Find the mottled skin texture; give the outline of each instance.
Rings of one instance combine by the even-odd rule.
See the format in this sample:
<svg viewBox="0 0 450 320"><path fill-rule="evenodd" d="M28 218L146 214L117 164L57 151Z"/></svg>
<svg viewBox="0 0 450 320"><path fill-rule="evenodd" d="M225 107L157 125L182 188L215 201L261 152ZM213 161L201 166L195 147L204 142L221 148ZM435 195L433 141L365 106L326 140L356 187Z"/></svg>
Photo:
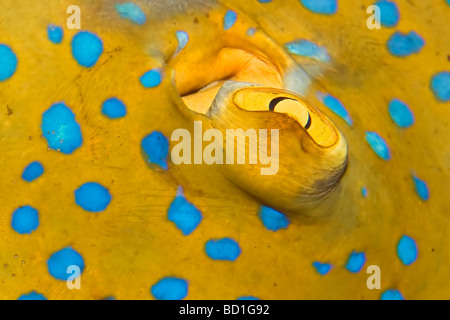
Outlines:
<svg viewBox="0 0 450 320"><path fill-rule="evenodd" d="M101 299L111 295L119 299L151 299L150 287L162 277L171 275L189 280L189 299L234 299L243 295L253 295L265 299L378 299L382 291L392 288L400 290L406 299L450 298L449 205L449 175L450 149L447 138L450 134L448 103L438 102L429 88L431 75L448 69L450 34L443 31L450 16L450 8L441 0L432 5L417 1L397 1L401 14L400 31L416 30L428 41L421 53L405 58L397 58L390 55L384 46L393 29L369 30L366 25L368 1L341 2L338 13L330 17L310 13L297 1L276 1L263 5L253 1L225 1L225 5L250 18L281 45L296 38L310 39L327 48L332 58L330 65L322 65L304 58L295 57L316 80L307 97L340 127L349 144L349 164L345 176L326 205L333 211L329 218L307 225L293 220L289 228L275 233L265 229L257 215L259 203L227 182L212 168L205 166L173 166L166 172L152 170L143 161L140 150L140 139L155 129L169 136L174 129L193 125L179 112L180 101L168 71L162 84L157 89L143 89L138 77L149 69L160 66L176 49L175 30L188 31L194 43L217 32L216 41L222 41L222 18L226 9L220 5L183 11L179 4L157 10L143 6L149 22L140 28L114 13L112 1L52 1L50 5L28 1L1 0L0 9L0 42L10 45L19 59L18 69L11 79L0 84L0 157L3 167L0 173L0 298L14 299L35 289L50 299ZM65 29L63 44L56 46L47 39L46 29L49 22L63 26L67 18L65 11L69 4L79 4L82 9L82 28L97 33L104 42L104 53L93 69L80 68L70 53L70 41L76 31ZM42 113L57 101L64 101L72 108L82 129L84 145L70 156L48 150L40 128ZM68 290L64 282L56 280L48 274L46 261L53 252L69 245L82 254L87 268L82 273L82 290ZM179 184L183 187L187 199L202 211L204 219L194 232L186 238L167 218L167 211ZM106 212L91 214L75 205L73 191L86 181L97 181L110 189L113 199ZM240 244L243 254L234 262L212 260L203 252L206 240L231 236ZM28 204L40 211L40 227L30 235L19 235L10 226L11 213L19 206ZM415 114L416 124L407 130L398 129L387 114L387 104L394 96L407 101ZM342 101L355 121L352 128L322 105L315 96L317 90L328 92ZM402 265L396 254L396 245L403 233L413 237L419 249L418 261L409 266ZM113 122L100 114L101 102L115 95L126 103L129 112L125 118ZM393 158L387 162L376 156L364 139L365 131L380 132L390 146ZM365 251L367 260L361 273L351 274L343 267L351 250ZM42 177L30 184L20 178L23 168L34 160L41 161L46 171ZM367 290L365 269L371 263L381 266L381 290ZM410 170L429 183L430 199L424 203L415 192ZM319 275L312 266L313 261L329 262L335 266L326 276ZM360 192L362 185L368 188L368 198L363 198Z"/></svg>

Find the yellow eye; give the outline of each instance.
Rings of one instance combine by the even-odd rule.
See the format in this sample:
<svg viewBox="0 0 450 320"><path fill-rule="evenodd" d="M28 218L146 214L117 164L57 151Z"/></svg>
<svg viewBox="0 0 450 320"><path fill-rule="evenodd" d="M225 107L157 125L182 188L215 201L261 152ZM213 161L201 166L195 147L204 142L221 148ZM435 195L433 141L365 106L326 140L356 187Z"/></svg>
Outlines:
<svg viewBox="0 0 450 320"><path fill-rule="evenodd" d="M272 88L258 87L239 89L234 95L233 102L240 108L249 111L269 111L286 114L297 121L306 131L311 138L318 144L323 147L328 147L336 143L338 137L337 132L333 125L325 115L321 114L319 110L312 105L303 98L295 95L293 93Z"/></svg>
<svg viewBox="0 0 450 320"><path fill-rule="evenodd" d="M272 100L269 105L269 109L274 112L283 113L287 114L297 120L305 129L309 129L311 125L311 118L309 112L306 107L297 101L291 98L283 97L279 97Z"/></svg>

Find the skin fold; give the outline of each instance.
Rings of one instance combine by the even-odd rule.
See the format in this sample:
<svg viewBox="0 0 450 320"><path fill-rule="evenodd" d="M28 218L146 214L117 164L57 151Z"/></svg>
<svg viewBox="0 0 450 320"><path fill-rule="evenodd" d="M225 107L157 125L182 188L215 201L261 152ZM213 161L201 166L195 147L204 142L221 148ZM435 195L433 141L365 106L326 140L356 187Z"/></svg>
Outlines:
<svg viewBox="0 0 450 320"><path fill-rule="evenodd" d="M338 13L328 16L311 12L298 0L276 1L264 4L257 1L134 1L146 13L147 21L141 26L119 16L111 0L44 1L0 1L0 42L9 45L19 60L15 75L0 84L0 157L3 168L0 172L0 299L15 299L34 290L51 299L153 299L150 289L161 277L174 276L189 281L188 299L235 299L244 295L267 299L378 299L385 290L398 289L405 299L446 299L450 298L449 210L450 130L448 102L439 101L429 86L432 75L448 70L450 34L442 30L450 17L450 8L444 0L431 4L417 1L396 1L402 18L396 28L367 29L366 25L368 1L339 1ZM291 224L275 232L266 229L258 216L262 204L280 208L290 201L270 195L270 186L254 187L243 168L200 165L172 165L166 170L148 167L141 154L141 139L155 130L170 138L173 131L182 127L193 133L194 120L205 120L205 128L218 128L223 120L235 125L260 128L266 117L264 111L240 123L207 113L225 80L260 83L263 87L289 91L319 111L346 144L339 155L331 155L329 169L336 165L336 182L308 215L318 218L305 221L294 210L285 210ZM41 130L42 115L53 103L63 101L73 110L83 135L83 146L70 155L50 150ZM81 7L82 28L100 36L105 50L93 68L80 67L71 54L71 40L78 31L66 29L67 7L73 4ZM53 253L69 245L82 255L85 263L80 290L69 290L65 282L51 277L46 262ZM167 218L167 212L181 185L185 198L202 212L203 220L191 235L185 236ZM74 190L87 181L98 181L110 191L113 200L105 212L88 213L74 203ZM420 53L401 58L390 54L385 44L394 31L417 31L427 41ZM237 240L242 252L236 261L215 261L205 254L206 241L227 237ZM26 204L39 209L39 228L30 234L20 235L11 228L11 212ZM286 52L285 43L305 38L326 48L331 59L326 62ZM388 115L388 102L395 97L408 102L416 122L408 129L398 128ZM415 239L419 255L412 265L402 264L395 249L403 234ZM100 113L102 103L111 96L119 97L127 105L127 116L112 121ZM389 146L392 158L387 162L376 155L364 137L369 130L378 132ZM285 141L294 145L292 136L305 134L298 120L285 113L271 113L268 118L293 131ZM325 106L318 91L338 97L353 119L352 126ZM20 178L24 168L32 161L42 162L46 172L31 184ZM144 88L138 78L154 67L163 70L161 84L155 88ZM344 267L352 251L365 252L365 264L359 273L351 273ZM381 267L381 289L369 290L366 285L368 265ZM63 43L55 45L46 37L49 23L64 27ZM279 160L290 161L292 176L301 171L294 165L310 167L318 162L304 156ZM414 188L413 175L426 181L430 195L428 200L421 199ZM223 19L228 9L237 12L237 21L231 29L223 30ZM285 172L276 194L289 194L293 189ZM189 34L189 43L179 52L176 32L182 30ZM330 272L323 276L312 266L315 261L332 264ZM246 34L248 28L257 29L253 37ZM360 193L363 186L367 191L366 198Z"/></svg>
<svg viewBox="0 0 450 320"><path fill-rule="evenodd" d="M303 98L291 92L265 87L250 87L246 84L228 81L222 86L206 115L213 127L219 129L225 138L226 151L238 148L237 143L229 140L226 130L230 129L247 131L256 128L268 128L267 148L261 147L271 153L277 153L278 162L272 174L268 171L267 165L259 163L251 164L250 157L258 150L250 148L250 142L246 140L247 152L244 163L251 165L229 165L221 166L225 176L243 189L257 197L263 203L295 218L306 217L313 219L330 213L321 207L317 208L335 187L345 171L347 160L347 144L340 132L328 119L312 106L307 104ZM279 101L280 97L296 103L290 115L289 109L283 110L287 101ZM273 140L272 131L273 127L279 131L278 140ZM271 110L271 101L278 104ZM267 141L260 135L257 144L261 140ZM304 164L299 167L299 161ZM273 150L272 145L276 146Z"/></svg>

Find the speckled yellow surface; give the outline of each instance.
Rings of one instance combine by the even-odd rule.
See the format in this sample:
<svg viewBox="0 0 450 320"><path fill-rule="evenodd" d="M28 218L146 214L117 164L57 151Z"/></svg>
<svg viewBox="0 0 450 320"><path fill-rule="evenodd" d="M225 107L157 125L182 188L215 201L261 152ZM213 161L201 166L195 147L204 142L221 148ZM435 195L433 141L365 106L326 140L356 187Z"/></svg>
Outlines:
<svg viewBox="0 0 450 320"><path fill-rule="evenodd" d="M402 16L399 25L393 29L369 30L366 26L368 1L340 1L338 13L329 17L307 11L298 0L275 0L266 4L250 1L226 1L222 4L197 1L136 1L147 14L148 22L141 27L119 17L114 9L114 1L19 1L2 0L0 4L0 42L10 46L20 62L14 76L0 84L0 160L0 298L13 299L34 290L51 299L100 299L110 296L120 299L152 299L149 288L164 276L174 276L189 280L188 299L235 299L246 294L266 299L378 299L385 289L398 289L406 299L450 298L450 254L449 249L450 177L450 111L448 103L438 101L429 87L433 74L449 69L450 37L448 30L450 8L445 1L396 1ZM349 146L349 165L341 183L328 200L332 213L329 217L311 224L303 224L294 218L288 228L274 232L267 230L258 217L259 203L224 179L211 167L199 165L170 166L168 171L150 169L143 160L140 148L142 138L156 129L169 137L174 129L193 125L180 112L181 101L173 85L169 69L159 87L145 90L138 79L146 70L161 66L176 48L175 30L185 30L190 36L189 50L201 50L223 41L222 19L227 7L233 9L249 24L262 29L281 46L297 38L308 39L328 49L332 60L328 65L294 57L315 79L306 97L332 119L344 134ZM70 40L77 31L65 29L63 44L55 45L48 40L46 30L49 23L65 26L66 7L77 3L82 9L82 29L94 32L104 41L104 52L95 66L88 69L77 65L70 51ZM65 101L75 114L84 138L83 145L70 156L49 149L40 127L43 112L57 101ZM48 272L46 262L52 253L69 245L82 255L86 266L81 277L81 290L68 290L64 281L54 279ZM203 220L191 235L185 236L167 218L167 211L181 185L187 199L202 211ZM111 205L103 212L90 214L75 204L73 191L86 181L96 181L108 188L112 196ZM427 42L420 53L402 59L389 54L385 43L394 30L418 32ZM204 253L205 241L229 236L239 242L242 252L236 261L214 261ZM17 207L28 204L39 210L39 228L29 235L17 234L11 226L11 214ZM408 102L416 121L410 129L399 129L390 118L386 107L393 97ZM321 104L316 95L317 91L326 92L340 99L354 119L352 127ZM128 114L122 119L111 121L100 113L101 103L110 96L120 97L127 104ZM417 241L418 260L406 267L396 255L396 245L403 234ZM385 161L376 156L365 139L365 131L376 131L385 139L392 153L392 160ZM45 169L43 176L29 184L21 179L22 170L32 161L40 161ZM351 273L344 267L352 250L366 253L366 263L358 274ZM368 290L365 269L369 264L381 267L381 290ZM423 202L415 191L411 172L428 183L431 198ZM331 263L334 268L322 277L311 264L315 261ZM361 194L362 186L369 190L366 199Z"/></svg>

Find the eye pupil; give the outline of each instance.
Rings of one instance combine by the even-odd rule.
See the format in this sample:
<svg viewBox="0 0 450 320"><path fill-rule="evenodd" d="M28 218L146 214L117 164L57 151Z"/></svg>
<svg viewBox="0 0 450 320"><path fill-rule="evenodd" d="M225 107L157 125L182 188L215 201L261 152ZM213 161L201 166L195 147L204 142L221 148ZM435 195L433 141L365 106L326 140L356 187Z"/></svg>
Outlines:
<svg viewBox="0 0 450 320"><path fill-rule="evenodd" d="M308 120L305 126L304 127L306 130L310 128L311 124L311 118L308 114Z"/></svg>
<svg viewBox="0 0 450 320"><path fill-rule="evenodd" d="M288 113L295 118L302 124L305 129L309 129L311 125L311 118L309 113L306 109L302 108L298 109L297 105L290 103L288 102L283 105L280 105L278 112ZM285 100L290 100L298 103L298 101L294 99L286 97L279 97L272 99L269 105L269 110L274 111L279 103ZM304 110L302 111L299 110Z"/></svg>
<svg viewBox="0 0 450 320"><path fill-rule="evenodd" d="M295 100L290 98L284 97L277 97L279 98L275 98L270 102L269 106L269 110L274 111L275 108L277 104L284 100L288 99L291 100L295 101Z"/></svg>

